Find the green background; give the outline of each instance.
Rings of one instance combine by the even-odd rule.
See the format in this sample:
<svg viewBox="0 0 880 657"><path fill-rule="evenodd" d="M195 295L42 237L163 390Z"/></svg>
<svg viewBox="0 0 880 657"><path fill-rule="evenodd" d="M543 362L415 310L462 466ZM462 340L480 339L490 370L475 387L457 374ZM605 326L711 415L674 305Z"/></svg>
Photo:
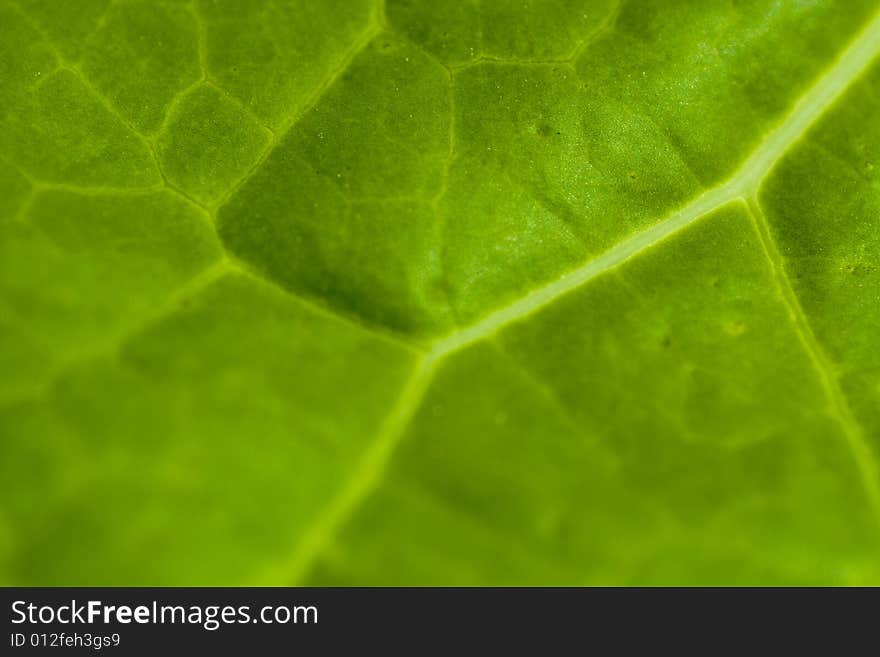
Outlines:
<svg viewBox="0 0 880 657"><path fill-rule="evenodd" d="M880 584L880 63L880 7L875 0L646 0L0 0L0 583L20 585L463 584Z"/></svg>

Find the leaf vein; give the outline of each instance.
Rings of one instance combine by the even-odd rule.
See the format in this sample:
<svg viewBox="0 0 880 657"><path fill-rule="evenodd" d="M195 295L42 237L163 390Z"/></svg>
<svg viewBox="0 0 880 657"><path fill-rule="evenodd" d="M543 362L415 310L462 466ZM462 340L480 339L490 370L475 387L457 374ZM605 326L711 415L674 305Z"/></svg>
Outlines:
<svg viewBox="0 0 880 657"><path fill-rule="evenodd" d="M731 177L705 192L688 204L653 226L630 236L579 267L501 307L470 326L456 331L434 342L433 350L437 357L445 356L493 334L505 326L524 319L605 272L614 268L696 221L701 217L732 201L745 198L754 193L772 168L826 111L829 106L849 88L880 52L880 13L869 24L841 53L835 62L794 104L788 115L763 139Z"/></svg>
<svg viewBox="0 0 880 657"><path fill-rule="evenodd" d="M356 512L363 502L380 484L390 461L417 410L421 407L424 396L435 373L436 361L429 353L419 359L393 407L383 422L376 439L369 445L347 481L326 507L317 513L316 520L305 532L289 560L276 569L260 578L268 582L288 581L293 585L302 585L322 554L338 532Z"/></svg>
<svg viewBox="0 0 880 657"><path fill-rule="evenodd" d="M829 403L832 416L840 426L857 467L871 510L880 525L880 478L876 458L864 436L864 432L851 410L846 396L840 386L831 361L814 333L787 274L783 258L772 235L769 224L756 197L752 196L748 201L748 208L759 234L762 248L783 301L791 316L794 329L816 371Z"/></svg>
<svg viewBox="0 0 880 657"><path fill-rule="evenodd" d="M215 213L227 203L262 167L300 120L308 114L348 69L355 58L368 46L379 31L379 25L374 19L352 44L342 57L339 63L314 91L301 108L286 120L284 125L266 147L261 156L241 179L223 196L214 204Z"/></svg>

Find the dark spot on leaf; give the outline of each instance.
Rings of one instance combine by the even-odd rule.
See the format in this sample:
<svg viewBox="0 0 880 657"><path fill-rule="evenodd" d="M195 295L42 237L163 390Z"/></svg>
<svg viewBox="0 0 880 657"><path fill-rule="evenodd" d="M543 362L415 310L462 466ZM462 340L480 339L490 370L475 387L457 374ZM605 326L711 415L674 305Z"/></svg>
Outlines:
<svg viewBox="0 0 880 657"><path fill-rule="evenodd" d="M859 276L871 274L876 271L876 267L862 263L848 263L842 267L843 271L850 275Z"/></svg>

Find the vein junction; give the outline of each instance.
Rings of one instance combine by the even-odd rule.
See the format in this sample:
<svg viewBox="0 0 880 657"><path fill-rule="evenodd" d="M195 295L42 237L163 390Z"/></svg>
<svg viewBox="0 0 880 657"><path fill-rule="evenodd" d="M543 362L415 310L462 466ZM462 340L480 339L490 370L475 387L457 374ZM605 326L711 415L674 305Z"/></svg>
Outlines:
<svg viewBox="0 0 880 657"><path fill-rule="evenodd" d="M526 318L568 293L686 227L713 210L733 201L747 202L760 232L763 245L784 301L795 320L795 328L822 381L832 414L841 426L860 473L869 503L880 522L880 479L872 452L850 410L822 348L814 337L779 259L772 256L775 250L755 199L761 184L771 169L866 69L880 51L880 18L879 14L841 54L833 66L801 97L781 124L765 138L734 174L658 224L623 241L575 270L498 310L476 323L435 342L414 368L413 379L404 388L373 448L369 449L347 484L329 506L331 522L320 522L308 531L294 553L286 574L295 583L301 583L308 574L312 565L335 533L353 514L362 500L380 483L385 466L404 434L408 422L419 407L439 362L451 354L492 336L503 327Z"/></svg>
<svg viewBox="0 0 880 657"><path fill-rule="evenodd" d="M812 125L867 67L880 51L880 16L879 14L839 57L835 64L801 97L789 114L775 130L768 135L730 178L705 192L686 206L656 225L621 242L573 271L494 312L478 322L434 343L431 351L433 358L439 358L487 337L508 324L527 317L565 294L687 226L714 209L734 200L744 200L755 195L763 179L786 152L799 141Z"/></svg>

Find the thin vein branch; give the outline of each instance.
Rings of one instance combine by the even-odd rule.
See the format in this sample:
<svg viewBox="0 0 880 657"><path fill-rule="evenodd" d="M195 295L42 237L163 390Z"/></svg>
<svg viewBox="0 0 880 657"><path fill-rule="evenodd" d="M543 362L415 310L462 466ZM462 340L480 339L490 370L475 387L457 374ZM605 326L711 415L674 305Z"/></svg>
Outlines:
<svg viewBox="0 0 880 657"><path fill-rule="evenodd" d="M392 332L381 325L369 324L356 315L349 315L327 306L316 298L297 293L283 286L271 277L261 272L246 261L240 259L230 253L225 253L224 256L236 273L249 277L273 288L277 291L316 313L338 322L342 322L361 331L371 334L375 338L384 340L398 347L417 353L422 354L427 352L423 345L408 338L408 336Z"/></svg>
<svg viewBox="0 0 880 657"><path fill-rule="evenodd" d="M159 139L167 130L175 112L185 97L191 93L196 88L205 82L205 78L200 78L190 83L190 84L176 92L169 102L165 110L162 121L157 128L151 139L151 144L153 148L157 148Z"/></svg>
<svg viewBox="0 0 880 657"><path fill-rule="evenodd" d="M38 193L35 187L31 186L28 192L22 201L13 217L13 221L21 223L26 222L28 219L29 214Z"/></svg>
<svg viewBox="0 0 880 657"><path fill-rule="evenodd" d="M750 214L759 233L761 244L781 296L792 318L795 331L815 369L828 400L831 413L841 428L858 469L867 498L876 519L880 525L880 473L877 466L877 459L866 439L863 431L852 412L846 397L839 384L835 368L814 333L794 290L767 220L756 197L752 195L747 201Z"/></svg>
<svg viewBox="0 0 880 657"><path fill-rule="evenodd" d="M207 79L209 76L208 72L207 53L207 31L204 19L197 5L197 0L190 0L188 7L189 11L195 22L197 38L197 49L199 65L202 79Z"/></svg>
<svg viewBox="0 0 880 657"><path fill-rule="evenodd" d="M119 0L108 0L108 1L95 23L94 27L86 36L81 39L83 46L82 52L85 52L85 50L95 35L99 33L105 26L109 17L111 10L118 4ZM78 65L81 61L82 55L74 63Z"/></svg>
<svg viewBox="0 0 880 657"><path fill-rule="evenodd" d="M569 62L575 62L585 51L591 45L597 41L606 33L613 30L621 13L623 6L625 0L616 0L603 21L580 42L568 57Z"/></svg>
<svg viewBox="0 0 880 657"><path fill-rule="evenodd" d="M247 105L220 85L215 79L209 77L204 80L204 84L209 86L226 99L237 107L236 108L249 117L264 131L269 134L272 138L277 139L279 134L271 127L263 123L263 119L254 112L252 108Z"/></svg>
<svg viewBox="0 0 880 657"><path fill-rule="evenodd" d="M40 183L31 174L23 169L15 162L10 159L4 153L0 152L0 162L5 163L23 178L31 185L34 186Z"/></svg>
<svg viewBox="0 0 880 657"><path fill-rule="evenodd" d="M183 302L194 297L225 275L232 271L228 262L222 256L196 274L169 296L159 310L149 318L130 329L123 335L109 340L105 345L86 354L63 363L38 386L22 394L2 400L1 405L6 407L44 399L49 396L59 383L76 368L89 361L99 359L118 359L119 353L132 338L165 319L171 316L181 308Z"/></svg>
<svg viewBox="0 0 880 657"><path fill-rule="evenodd" d="M287 135L299 122L321 99L349 67L351 63L369 44L378 33L380 28L378 23L374 19L343 56L337 66L314 91L301 108L286 121L284 126L280 129L264 150L261 156L241 179L213 205L216 212L224 205L260 170L263 165L282 142Z"/></svg>
<svg viewBox="0 0 880 657"><path fill-rule="evenodd" d="M539 377L507 348L500 340L494 338L487 341L498 355L514 369L525 382L536 392L547 401L550 406L554 409L561 420L574 434L587 438L582 427L572 415L570 411L563 403L556 391Z"/></svg>
<svg viewBox="0 0 880 657"><path fill-rule="evenodd" d="M383 478L393 454L404 436L412 418L420 407L426 391L434 376L436 361L429 355L424 355L416 363L394 406L382 424L377 437L367 448L346 483L326 507L316 513L316 520L305 532L290 559L271 571L263 574L259 579L268 583L289 582L294 585L302 584L341 527L345 525L371 492L375 490Z"/></svg>
<svg viewBox="0 0 880 657"><path fill-rule="evenodd" d="M338 313L308 298L300 296L281 286L273 280L253 271L247 266L221 251L216 260L206 266L170 294L157 312L144 319L118 336L108 341L102 348L63 364L42 383L25 394L9 399L0 400L0 406L7 406L45 397L74 367L96 358L115 358L127 343L152 326L171 317L183 307L183 301L193 299L200 293L225 275L238 275L268 286L316 314L350 326L422 357L426 355L425 350L416 344L376 327L365 325L356 319ZM205 215L205 221L210 226L210 218ZM159 191L170 191L162 187Z"/></svg>

